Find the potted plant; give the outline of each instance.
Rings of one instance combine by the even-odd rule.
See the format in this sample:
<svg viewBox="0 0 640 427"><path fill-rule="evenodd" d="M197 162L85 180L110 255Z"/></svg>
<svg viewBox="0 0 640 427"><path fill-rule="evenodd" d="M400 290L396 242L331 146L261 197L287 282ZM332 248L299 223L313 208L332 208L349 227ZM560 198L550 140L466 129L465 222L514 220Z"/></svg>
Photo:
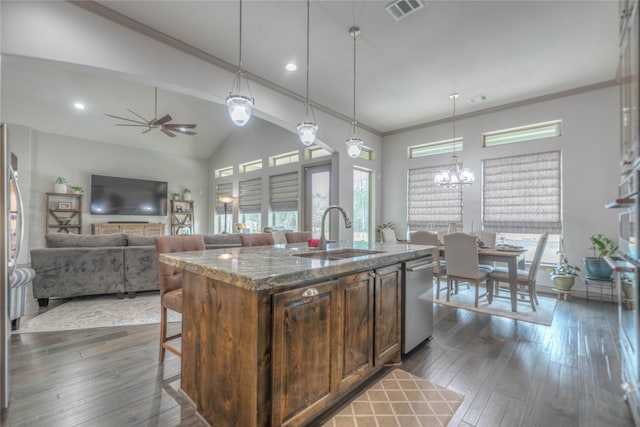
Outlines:
<svg viewBox="0 0 640 427"><path fill-rule="evenodd" d="M563 291L570 291L575 282L575 278L580 270L579 267L570 265L565 255L561 251L559 262L554 266L547 269L551 274L551 280L552 278L554 288Z"/></svg>
<svg viewBox="0 0 640 427"><path fill-rule="evenodd" d="M192 199L192 195L190 190L187 188L186 188L183 193L183 200L190 200Z"/></svg>
<svg viewBox="0 0 640 427"><path fill-rule="evenodd" d="M623 297L627 300L633 300L634 296L633 283L631 277L625 273L622 273L620 277L621 287Z"/></svg>
<svg viewBox="0 0 640 427"><path fill-rule="evenodd" d="M583 260L587 276L596 280L609 280L613 272L613 270L604 259L604 256L615 253L619 246L612 240L601 234L595 234L590 237L591 245L589 249L593 252L593 256L589 257L584 257Z"/></svg>
<svg viewBox="0 0 640 427"><path fill-rule="evenodd" d="M83 192L83 187L81 186L72 186L71 189L72 190L74 194L82 194Z"/></svg>
<svg viewBox="0 0 640 427"><path fill-rule="evenodd" d="M382 230L388 228L389 228L393 229L394 225L392 222L388 222L390 223L384 223L376 227L377 236L377 240L378 242L382 242Z"/></svg>
<svg viewBox="0 0 640 427"><path fill-rule="evenodd" d="M179 200L180 196L180 194L178 193L172 193L171 196L173 200Z"/></svg>
<svg viewBox="0 0 640 427"><path fill-rule="evenodd" d="M67 182L65 178L60 176L58 176L54 185L54 192L64 194L62 193L67 193Z"/></svg>

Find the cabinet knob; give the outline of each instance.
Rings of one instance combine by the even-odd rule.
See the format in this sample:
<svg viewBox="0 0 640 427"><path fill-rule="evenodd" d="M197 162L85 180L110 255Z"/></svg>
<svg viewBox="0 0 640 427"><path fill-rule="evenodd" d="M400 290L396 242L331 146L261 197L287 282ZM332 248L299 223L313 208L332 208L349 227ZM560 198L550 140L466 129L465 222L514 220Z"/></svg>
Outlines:
<svg viewBox="0 0 640 427"><path fill-rule="evenodd" d="M316 296L320 293L319 292L316 288L309 288L304 291L302 295L304 297L311 297Z"/></svg>
<svg viewBox="0 0 640 427"><path fill-rule="evenodd" d="M369 277L374 278L376 277L376 273L374 272L370 272L369 275Z"/></svg>

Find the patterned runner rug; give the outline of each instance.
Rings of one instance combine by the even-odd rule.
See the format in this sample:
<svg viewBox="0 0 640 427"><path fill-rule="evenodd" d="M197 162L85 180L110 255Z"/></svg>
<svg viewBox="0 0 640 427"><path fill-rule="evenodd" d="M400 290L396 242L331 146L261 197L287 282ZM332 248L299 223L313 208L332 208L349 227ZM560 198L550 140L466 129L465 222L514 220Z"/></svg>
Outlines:
<svg viewBox="0 0 640 427"><path fill-rule="evenodd" d="M416 376L401 369L395 369L389 373L361 394L326 423L322 427L358 427L362 426L389 427L445 427L463 400L463 396Z"/></svg>
<svg viewBox="0 0 640 427"><path fill-rule="evenodd" d="M12 333L22 333L54 331L132 325L160 323L160 298L159 293L140 293L134 298L117 299L114 295L108 295L72 298L60 305L34 317L21 319L20 329ZM168 322L181 321L181 314L168 310Z"/></svg>

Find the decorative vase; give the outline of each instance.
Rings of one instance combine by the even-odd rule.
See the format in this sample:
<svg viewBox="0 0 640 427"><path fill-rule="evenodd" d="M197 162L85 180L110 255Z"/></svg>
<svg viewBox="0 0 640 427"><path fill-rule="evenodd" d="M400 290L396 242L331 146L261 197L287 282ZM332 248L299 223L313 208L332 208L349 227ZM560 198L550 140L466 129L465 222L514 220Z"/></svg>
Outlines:
<svg viewBox="0 0 640 427"><path fill-rule="evenodd" d="M188 200L188 201L192 200L192 195L190 191L185 191L183 195L183 200Z"/></svg>
<svg viewBox="0 0 640 427"><path fill-rule="evenodd" d="M584 257L583 260L587 276L596 280L609 280L613 272L613 269L607 263L603 258L591 257Z"/></svg>
<svg viewBox="0 0 640 427"><path fill-rule="evenodd" d="M59 183L55 183L54 186L54 193L58 193L62 194L67 193L67 185L65 184Z"/></svg>
<svg viewBox="0 0 640 427"><path fill-rule="evenodd" d="M554 288L563 291L570 291L575 283L575 276L567 275L555 275L551 276L551 280L552 278Z"/></svg>
<svg viewBox="0 0 640 427"><path fill-rule="evenodd" d="M631 282L627 282L623 281L624 282L621 282L623 294L626 300L632 300L634 296L633 293L633 286Z"/></svg>

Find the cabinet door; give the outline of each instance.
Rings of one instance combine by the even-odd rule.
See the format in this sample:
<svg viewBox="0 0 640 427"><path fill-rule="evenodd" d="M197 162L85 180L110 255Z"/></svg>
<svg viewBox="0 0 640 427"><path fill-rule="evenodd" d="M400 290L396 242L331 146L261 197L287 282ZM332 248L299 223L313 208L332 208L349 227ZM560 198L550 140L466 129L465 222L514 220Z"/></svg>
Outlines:
<svg viewBox="0 0 640 427"><path fill-rule="evenodd" d="M144 235L145 224L121 224L120 227L120 232L129 234L140 235Z"/></svg>
<svg viewBox="0 0 640 427"><path fill-rule="evenodd" d="M93 234L98 235L102 235L119 233L120 231L120 225L118 224L93 224Z"/></svg>
<svg viewBox="0 0 640 427"><path fill-rule="evenodd" d="M376 366L391 362L400 362L401 330L401 264L391 266L379 269L375 271L375 305L376 313L375 317L374 362Z"/></svg>
<svg viewBox="0 0 640 427"><path fill-rule="evenodd" d="M295 424L317 412L328 405L335 393L335 382L333 374L335 359L336 333L336 316L337 280L318 284L273 295L273 315L272 414L272 425L282 425Z"/></svg>
<svg viewBox="0 0 640 427"><path fill-rule="evenodd" d="M371 272L364 272L341 278L339 282L339 302L340 312L338 318L339 323L338 330L338 344L336 370L336 376L338 383L338 390L341 391L348 388L368 375L373 367L373 350L374 280Z"/></svg>
<svg viewBox="0 0 640 427"><path fill-rule="evenodd" d="M147 224L145 227L144 235L147 236L163 236L164 234L164 224Z"/></svg>

